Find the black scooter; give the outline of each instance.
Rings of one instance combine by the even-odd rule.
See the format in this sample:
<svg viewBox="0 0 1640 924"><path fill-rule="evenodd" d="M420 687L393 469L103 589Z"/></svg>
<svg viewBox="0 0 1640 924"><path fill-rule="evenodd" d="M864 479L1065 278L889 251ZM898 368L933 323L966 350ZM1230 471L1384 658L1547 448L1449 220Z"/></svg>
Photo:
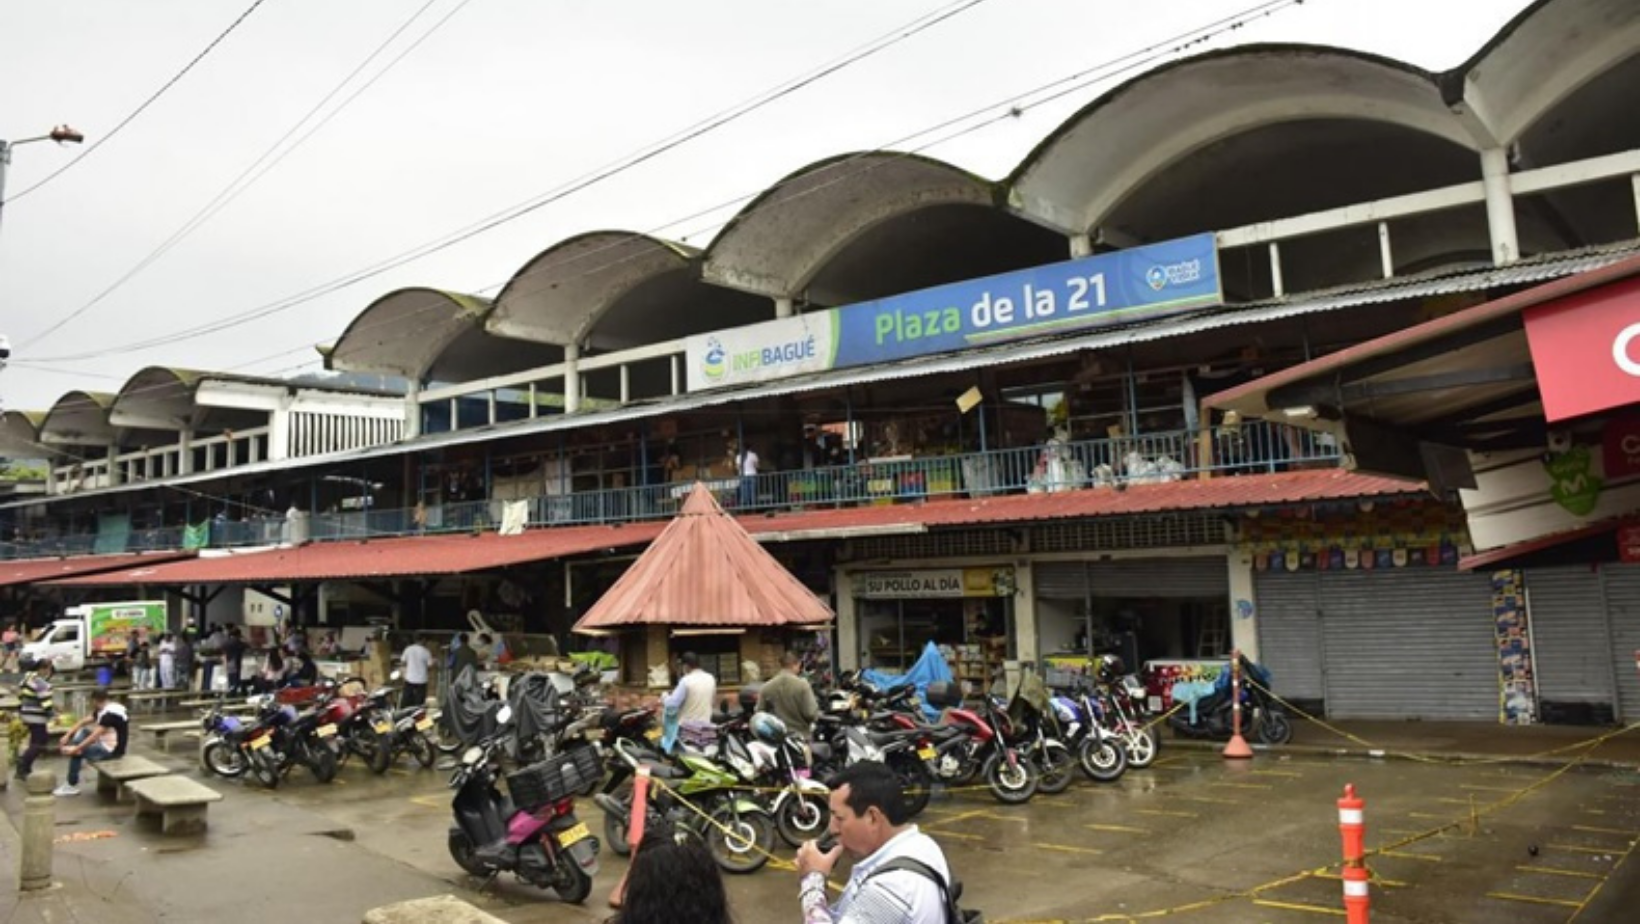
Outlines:
<svg viewBox="0 0 1640 924"><path fill-rule="evenodd" d="M1240 667L1242 678L1242 732L1245 737L1268 745L1280 745L1292 740L1292 724L1285 711L1269 694L1270 678L1268 672L1242 657ZM1233 729L1233 708L1230 671L1226 670L1216 683L1214 691L1195 702L1193 722L1189 705L1177 710L1166 720L1177 736L1200 739L1229 740Z"/></svg>
<svg viewBox="0 0 1640 924"><path fill-rule="evenodd" d="M471 875L488 878L505 871L536 887L554 890L564 902L580 904L588 897L599 866L600 843L574 813L573 792L585 786L584 776L603 772L594 749L586 748L560 754L507 776L508 796L498 788L500 754L515 731L510 725L511 708L503 705L495 716L497 731L466 750L448 785L456 791L452 806L454 822L448 833L448 849L455 862Z"/></svg>

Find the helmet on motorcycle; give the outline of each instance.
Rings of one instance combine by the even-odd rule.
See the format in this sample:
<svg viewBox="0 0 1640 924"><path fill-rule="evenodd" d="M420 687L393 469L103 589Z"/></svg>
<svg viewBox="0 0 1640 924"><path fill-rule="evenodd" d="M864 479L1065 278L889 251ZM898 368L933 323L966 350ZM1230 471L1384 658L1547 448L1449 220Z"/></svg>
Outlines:
<svg viewBox="0 0 1640 924"><path fill-rule="evenodd" d="M750 721L750 728L753 734L760 740L770 744L778 744L787 737L787 728L784 722L772 714L765 712L759 712L754 715Z"/></svg>
<svg viewBox="0 0 1640 924"><path fill-rule="evenodd" d="M1095 666L1095 673L1098 680L1102 683L1112 683L1125 674L1125 667L1120 657L1113 654L1105 654L1096 659Z"/></svg>

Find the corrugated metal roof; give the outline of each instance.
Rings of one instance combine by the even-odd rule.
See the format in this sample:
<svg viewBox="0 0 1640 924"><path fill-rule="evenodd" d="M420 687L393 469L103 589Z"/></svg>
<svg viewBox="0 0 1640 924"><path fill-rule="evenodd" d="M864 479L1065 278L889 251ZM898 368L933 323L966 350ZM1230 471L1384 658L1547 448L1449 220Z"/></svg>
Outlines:
<svg viewBox="0 0 1640 924"><path fill-rule="evenodd" d="M722 510L706 486L697 483L678 516L576 624L576 631L617 629L645 625L759 627L814 625L830 622L834 613L750 536L744 527Z"/></svg>
<svg viewBox="0 0 1640 924"><path fill-rule="evenodd" d="M66 578L118 569L151 566L193 557L193 551L163 552L78 556L57 558L16 560L0 563L0 587L29 584L54 579Z"/></svg>
<svg viewBox="0 0 1640 924"><path fill-rule="evenodd" d="M1023 342L864 367L829 371L782 381L684 395L574 415L547 417L419 437L414 440L343 452L251 464L232 469L235 476L385 457L527 435L645 419L750 399L782 396L845 386L965 370L1186 335L1216 329L1392 301L1521 284L1580 273L1640 252L1640 241L1525 260L1509 265L1436 276L1395 278L1327 291L1187 314L1154 322L1075 336ZM221 478L221 470L168 478L158 484L177 485ZM81 497L135 490L131 485L80 492ZM49 502L49 498L2 504L0 508Z"/></svg>
<svg viewBox="0 0 1640 924"><path fill-rule="evenodd" d="M744 517L734 521L753 536L795 540L891 530L895 527L931 528L1136 515L1199 509L1236 509L1422 492L1421 484L1330 469L1133 485L1121 490L1105 487L1052 493L928 501L924 503L830 509ZM142 566L65 579L32 578L55 585L91 586L282 583L465 573L648 543L671 526L661 521L610 526L548 527L505 538L494 533L315 543L306 546L198 558L169 564L153 564L157 559L144 555Z"/></svg>
<svg viewBox="0 0 1640 924"><path fill-rule="evenodd" d="M150 567L134 567L48 583L65 586L91 586L282 583L456 574L569 556L650 541L661 531L661 523L641 523L618 526L583 526L532 530L512 537L492 533L315 543L302 546L217 555Z"/></svg>

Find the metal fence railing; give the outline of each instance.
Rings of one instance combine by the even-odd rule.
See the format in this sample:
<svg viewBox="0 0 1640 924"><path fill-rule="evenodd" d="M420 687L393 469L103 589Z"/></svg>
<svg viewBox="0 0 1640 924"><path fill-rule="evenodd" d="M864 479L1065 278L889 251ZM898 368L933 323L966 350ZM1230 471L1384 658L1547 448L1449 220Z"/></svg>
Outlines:
<svg viewBox="0 0 1640 924"><path fill-rule="evenodd" d="M1229 475L1281 471L1292 467L1336 463L1341 452L1329 436L1280 424L1258 421L1216 430L1205 438L1194 430L1068 442L940 456L858 460L847 465L704 480L721 504L736 513L906 502L957 495L976 497L1018 493L1038 493L1177 480L1204 472ZM485 530L500 525L507 502L491 499L424 506L212 521L208 545L227 547ZM673 517L694 485L693 481L538 496L525 499L529 525L601 524ZM184 544L183 526L130 531L121 548L108 548L110 536L74 534L19 541L0 547L0 559L182 548Z"/></svg>

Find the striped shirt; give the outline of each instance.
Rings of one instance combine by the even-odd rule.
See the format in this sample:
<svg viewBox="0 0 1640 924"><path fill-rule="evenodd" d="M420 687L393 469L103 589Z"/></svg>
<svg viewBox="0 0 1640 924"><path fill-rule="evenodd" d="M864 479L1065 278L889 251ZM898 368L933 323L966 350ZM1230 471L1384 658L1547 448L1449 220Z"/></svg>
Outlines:
<svg viewBox="0 0 1640 924"><path fill-rule="evenodd" d="M804 924L946 924L946 909L938 886L926 877L910 870L892 870L867 880L874 869L894 858L906 857L923 862L949 881L950 873L942 851L934 840L910 825L869 856L854 865L848 884L835 905L826 907L824 877L816 872L804 877L800 898L804 914Z"/></svg>
<svg viewBox="0 0 1640 924"><path fill-rule="evenodd" d="M52 688L50 682L36 673L31 672L24 679L18 690L20 719L23 723L33 725L48 725L54 714L52 698Z"/></svg>

